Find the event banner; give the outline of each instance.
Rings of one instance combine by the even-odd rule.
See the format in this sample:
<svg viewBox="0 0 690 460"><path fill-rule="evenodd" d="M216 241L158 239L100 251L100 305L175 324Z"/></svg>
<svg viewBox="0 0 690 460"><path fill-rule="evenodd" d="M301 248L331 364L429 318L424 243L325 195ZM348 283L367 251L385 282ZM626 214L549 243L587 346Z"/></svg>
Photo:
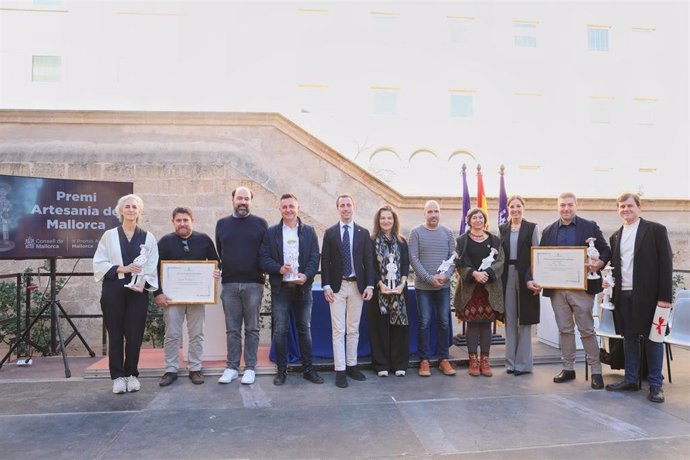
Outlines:
<svg viewBox="0 0 690 460"><path fill-rule="evenodd" d="M0 175L0 259L48 258L52 257L71 258L89 258L93 256L101 236L105 231L118 225L119 221L115 214L116 201L122 196L133 192L133 183L55 179Z"/></svg>

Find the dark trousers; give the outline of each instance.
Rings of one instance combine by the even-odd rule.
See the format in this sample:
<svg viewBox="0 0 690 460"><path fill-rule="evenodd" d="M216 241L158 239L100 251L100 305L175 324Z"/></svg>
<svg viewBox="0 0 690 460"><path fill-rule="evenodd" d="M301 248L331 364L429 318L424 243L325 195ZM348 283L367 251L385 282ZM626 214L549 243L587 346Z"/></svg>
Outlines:
<svg viewBox="0 0 690 460"><path fill-rule="evenodd" d="M629 383L637 382L640 368L640 361L644 359L644 356L640 356L639 336L642 335L644 340L642 350L646 355L648 370L647 379L650 387L662 388L663 380L662 374L663 364L663 343L650 341L648 337L649 332L645 330L643 334L632 330L633 319L632 302L634 294L634 290L631 291L623 291L620 303L620 311L623 324L624 332L625 375L624 380Z"/></svg>
<svg viewBox="0 0 690 460"><path fill-rule="evenodd" d="M290 287L283 285L279 292L272 291L272 337L276 354L276 363L279 370L283 371L287 370L287 360L288 338L290 322L290 310L294 312L299 344L299 349L304 372L309 372L313 369L312 358L311 316L313 300L312 296L311 285Z"/></svg>
<svg viewBox="0 0 690 460"><path fill-rule="evenodd" d="M381 315L377 301L373 300L368 303L367 308L372 364L375 371L389 371L394 372L398 370L406 370L409 362L409 329L408 325L390 325L390 314ZM374 296L379 295L375 291Z"/></svg>
<svg viewBox="0 0 690 460"><path fill-rule="evenodd" d="M124 287L129 279L115 280L104 279L102 288L101 305L104 321L108 334L108 344L109 366L111 379L130 376L138 376L138 364L148 310L148 292L139 293Z"/></svg>

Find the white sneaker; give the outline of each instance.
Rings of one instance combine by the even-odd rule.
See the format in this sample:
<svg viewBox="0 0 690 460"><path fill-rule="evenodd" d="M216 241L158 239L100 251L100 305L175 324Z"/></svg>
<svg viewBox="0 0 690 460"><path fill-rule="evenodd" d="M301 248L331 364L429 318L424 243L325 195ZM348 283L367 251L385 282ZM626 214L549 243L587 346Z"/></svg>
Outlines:
<svg viewBox="0 0 690 460"><path fill-rule="evenodd" d="M388 377L388 371L382 370L377 373L378 377Z"/></svg>
<svg viewBox="0 0 690 460"><path fill-rule="evenodd" d="M218 379L218 383L225 384L229 383L236 379L237 379L239 374L237 370L228 368L226 368L223 373L222 376Z"/></svg>
<svg viewBox="0 0 690 460"><path fill-rule="evenodd" d="M406 371L404 370L397 370L395 373L396 376L400 377L404 377L406 375Z"/></svg>
<svg viewBox="0 0 690 460"><path fill-rule="evenodd" d="M113 380L113 387L112 392L115 394L122 394L126 392L127 390L127 381L125 377L120 377Z"/></svg>
<svg viewBox="0 0 690 460"><path fill-rule="evenodd" d="M241 383L246 385L253 384L255 381L255 371L251 369L245 369L243 376L241 380Z"/></svg>
<svg viewBox="0 0 690 460"><path fill-rule="evenodd" d="M127 392L135 392L140 390L141 389L141 385L139 381L136 376L130 376L125 378L126 380L126 386Z"/></svg>

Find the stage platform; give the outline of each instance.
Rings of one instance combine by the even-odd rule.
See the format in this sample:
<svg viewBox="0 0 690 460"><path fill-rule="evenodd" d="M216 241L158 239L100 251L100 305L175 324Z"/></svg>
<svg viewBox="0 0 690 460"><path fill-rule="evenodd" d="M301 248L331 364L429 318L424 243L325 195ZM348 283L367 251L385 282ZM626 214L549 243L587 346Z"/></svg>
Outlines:
<svg viewBox="0 0 690 460"><path fill-rule="evenodd" d="M460 368L456 377L446 377L433 368L431 377L419 377L413 370L404 377L378 378L372 370L365 370L366 382L351 381L347 389L336 388L334 372L322 371L325 383L317 386L292 373L283 386L274 386L271 375L258 375L254 384L217 384L215 378L208 378L204 385L194 385L185 377L166 388L157 386L163 360L160 350L146 350L144 361L150 359L138 393L113 395L111 382L103 372L102 357L69 357L73 378L65 379L61 356L35 358L30 368L7 364L0 369L0 442L3 458L61 458L75 460L135 458L142 459L316 458L357 459L403 458L424 460L441 458L520 459L664 459L687 458L690 442L690 351L674 347L673 382L665 382L666 404L655 404L646 400L647 385L639 392L616 393L592 390L584 378L584 365L577 365L577 380L555 385L551 379L562 369L560 363L536 365L532 374L515 377L496 364L493 378L467 376L467 368ZM620 382L623 373L604 366L605 383ZM84 378L87 367L101 366L100 378ZM208 363L209 374L224 365L220 363ZM270 373L271 365L266 363L262 371ZM496 348L494 361L503 358Z"/></svg>
<svg viewBox="0 0 690 460"><path fill-rule="evenodd" d="M153 349L142 349L139 364L140 375L144 377L161 376L164 372L164 364L163 350L159 348ZM560 362L560 351L533 339L534 364L548 364ZM275 374L276 370L275 364L269 360L270 346L260 346L258 351L256 373L260 375ZM83 378L109 378L108 363L107 357L103 357L84 369ZM465 347L451 346L450 351L451 356L450 360L458 367L467 366L468 360L467 352ZM203 361L203 368L204 375L221 375L225 367L225 361ZM504 365L504 345L492 345L491 365L500 367ZM314 367L320 371L333 371L333 360L314 358ZM180 375L186 375L186 364L181 349L180 352ZM359 358L359 365L365 369L370 368L371 361L369 357ZM418 356L411 356L410 363L410 368L417 368L419 363ZM301 367L300 362L288 365L290 372L299 371ZM579 361L585 358L581 351L577 353ZM435 365L437 360L432 359L430 364Z"/></svg>

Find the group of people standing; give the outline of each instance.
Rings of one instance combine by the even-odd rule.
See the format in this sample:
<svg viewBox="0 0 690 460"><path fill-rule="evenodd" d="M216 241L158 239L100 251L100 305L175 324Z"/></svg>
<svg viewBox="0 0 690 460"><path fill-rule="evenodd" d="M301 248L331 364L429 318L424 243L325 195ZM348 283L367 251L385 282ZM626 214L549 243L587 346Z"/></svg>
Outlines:
<svg viewBox="0 0 690 460"><path fill-rule="evenodd" d="M624 224L608 245L596 223L577 216L577 200L571 192L558 196L559 219L544 229L541 239L537 225L524 219L525 200L517 195L508 198L509 222L500 226L498 236L487 230L488 215L479 207L466 214L467 231L455 239L451 230L440 224L440 204L432 199L424 205L424 223L412 229L408 241L401 233L399 216L389 205L377 209L371 232L354 222L355 200L350 194L339 195L335 202L340 221L325 231L321 252L314 228L300 220L298 198L288 193L279 199L280 223L270 227L264 219L251 213L252 191L242 186L232 192L233 213L217 221L214 245L210 236L193 230L193 212L184 206L172 210L173 231L159 240L137 226L144 204L135 194L122 197L116 206L122 225L105 232L93 260L95 280L103 282L101 305L109 338L109 361L114 394L140 390L137 367L148 303L147 291L154 291L156 304L163 309L165 322L165 372L158 385L167 387L177 379L182 324L186 317L190 341L188 363L189 377L196 385L204 382L201 366L204 306L172 303L158 283L159 260L218 260L221 266L213 275L221 281L227 337L227 365L218 382L225 385L240 377L240 357L244 358L243 384L254 383L259 341L259 312L263 295L264 275L268 273L272 298L272 338L276 353L277 373L272 383L283 386L287 378L287 341L290 311L294 312L304 379L319 385L325 381L313 367L311 329L312 285L320 267L323 292L330 309L336 387L347 388L349 379L366 380L358 365L359 325L365 301L369 325L372 367L379 377L405 376L409 365L409 302L407 282L411 265L414 271L418 322L419 376L431 376L430 359L436 354L440 373L451 376L457 374L449 359L450 336L451 277L457 270L458 282L453 303L457 318L465 322L470 376L493 376L489 361L493 321L505 321L507 373L517 376L532 373L532 325L539 322L539 294L550 297L560 336L563 370L553 379L556 384L575 379L575 325L579 331L592 373L592 389L604 388L592 314L593 296L602 290L602 280L587 280L587 290L544 289L531 277L531 247L536 246L585 246L591 237L600 256L589 260L589 272L598 272L611 260L613 265L616 326L625 338L626 368L624 381L606 386L610 391L634 391L639 369L639 338L651 325L655 306L671 306L671 252L665 227L639 218L641 202L636 194L623 194L616 202ZM661 387L662 347L648 340L645 348L649 364L650 401L663 402ZM436 320L437 349L430 349L433 316ZM144 265L135 260L141 246L149 248ZM129 288L133 278L142 280L143 289Z"/></svg>

